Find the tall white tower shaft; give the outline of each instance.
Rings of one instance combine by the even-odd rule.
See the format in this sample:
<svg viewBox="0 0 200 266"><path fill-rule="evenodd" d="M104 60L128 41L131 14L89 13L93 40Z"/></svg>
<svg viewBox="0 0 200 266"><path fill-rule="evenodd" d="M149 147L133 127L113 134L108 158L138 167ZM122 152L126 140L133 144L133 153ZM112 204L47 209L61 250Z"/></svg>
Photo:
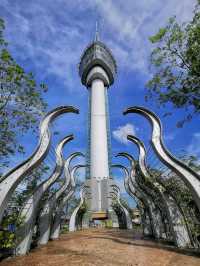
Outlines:
<svg viewBox="0 0 200 266"><path fill-rule="evenodd" d="M91 90L91 118L90 141L90 174L92 178L97 178L101 179L108 178L109 176L108 150L107 129L106 105L105 99L106 95L106 87L104 86L104 82L100 79L95 79L92 81Z"/></svg>

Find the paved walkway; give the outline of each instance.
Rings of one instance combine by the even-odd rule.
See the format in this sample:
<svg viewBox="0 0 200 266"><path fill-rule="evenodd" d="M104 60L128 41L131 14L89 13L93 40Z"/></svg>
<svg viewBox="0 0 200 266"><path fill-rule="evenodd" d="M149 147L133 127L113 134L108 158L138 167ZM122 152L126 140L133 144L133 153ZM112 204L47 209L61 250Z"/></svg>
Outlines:
<svg viewBox="0 0 200 266"><path fill-rule="evenodd" d="M133 232L122 230L94 229L70 233L61 235L60 239L55 241L51 241L45 246L35 249L26 256L8 259L0 263L0 266L72 266L95 266L100 265L109 266L113 265L130 266L200 266L200 258L192 256L188 254L183 254L186 252L176 252L176 250L171 247L156 243L152 241L139 239L137 235L133 236Z"/></svg>

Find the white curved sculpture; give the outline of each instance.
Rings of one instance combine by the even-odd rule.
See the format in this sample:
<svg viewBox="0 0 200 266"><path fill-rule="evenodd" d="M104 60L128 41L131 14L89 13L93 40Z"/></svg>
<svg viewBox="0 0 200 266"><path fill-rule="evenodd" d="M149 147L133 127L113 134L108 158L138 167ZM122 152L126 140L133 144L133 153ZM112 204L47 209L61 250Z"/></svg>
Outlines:
<svg viewBox="0 0 200 266"><path fill-rule="evenodd" d="M168 194L165 189L162 185L155 182L151 182L151 177L149 173L148 172L146 165L146 150L144 145L139 139L134 136L129 135L127 138L136 144L139 150L139 167L144 179L147 179L153 190L159 194L160 201L162 201L164 209L165 209L169 223L170 227L170 231L172 235L173 239L174 242L177 247L187 247L191 246L191 243L187 228L185 224L184 218L181 211L176 203L176 202L173 197Z"/></svg>
<svg viewBox="0 0 200 266"><path fill-rule="evenodd" d="M159 119L154 113L143 107L139 107L135 106L137 107L131 107L126 110L123 114L125 115L131 113L136 113L141 115L148 119L150 122L152 126L152 135L151 139L152 145L155 151L164 164L166 165L172 170L180 177L182 178L186 185L190 190L194 200L200 212L200 177L198 173L194 171L189 167L175 157L168 151L163 142L162 135L162 127L161 123Z"/></svg>
<svg viewBox="0 0 200 266"><path fill-rule="evenodd" d="M76 171L80 168L84 168L88 166L85 165L75 165L71 171L71 182L70 187L67 194L60 202L56 211L56 213L54 219L54 223L52 227L51 236L50 238L53 239L58 238L60 229L60 227L61 213L63 209L66 204L67 200L68 201L75 191L76 185L76 180L75 175ZM69 225L69 232L70 230L70 223ZM71 217L70 220L71 222Z"/></svg>
<svg viewBox="0 0 200 266"><path fill-rule="evenodd" d="M51 185L61 176L64 166L64 161L62 155L62 150L65 144L73 139L73 135L72 135L65 137L58 145L56 149L56 165L52 174L49 179L46 180L39 185L35 190L31 196L27 198L20 212L20 216L23 217L23 223L19 228L16 233L17 235L17 239L16 254L18 255L22 255L26 254L29 250L32 239L33 230L41 198Z"/></svg>
<svg viewBox="0 0 200 266"><path fill-rule="evenodd" d="M72 154L66 159L64 166L64 171L65 181L63 185L63 186L48 199L45 202L40 213L39 218L39 233L38 244L40 245L44 245L49 241L51 226L52 219L52 215L56 205L56 203L66 190L69 188L70 184L71 177L70 176L70 164L73 159L78 156L84 156L81 152L76 152Z"/></svg>
<svg viewBox="0 0 200 266"><path fill-rule="evenodd" d="M65 197L64 201L61 202L58 206L56 210L55 216L54 216L52 225L51 226L50 239L53 240L58 239L60 234L61 222L61 217L63 212L64 204L65 203L69 200L74 193L74 190L70 190L72 191L69 191Z"/></svg>
<svg viewBox="0 0 200 266"><path fill-rule="evenodd" d="M142 203L144 207L145 205L144 212L140 212L142 217L143 223L143 230L144 236L153 237L157 239L158 239L161 237L160 233L160 229L159 222L156 215L154 214L155 210L155 207L151 199L148 195L146 195L144 191L139 188L136 184L137 183L133 183L129 177L128 184L127 182L126 187L128 187L130 195L134 195L139 201L138 206L142 205L139 203ZM143 217L142 215L143 213Z"/></svg>
<svg viewBox="0 0 200 266"><path fill-rule="evenodd" d="M79 210L83 204L84 202L84 186L83 186L80 191L80 200L79 204L74 210L70 218L69 227L69 231L72 232L76 231L77 230L76 225L76 218Z"/></svg>
<svg viewBox="0 0 200 266"><path fill-rule="evenodd" d="M123 205L120 200L120 188L115 184L116 185L111 185L117 189L117 191L116 198L119 205L123 211L125 215L126 219L126 223L127 229L131 229L133 228L132 223L129 212L128 211ZM115 164L114 165L113 163L112 168L117 167L119 167L119 165Z"/></svg>
<svg viewBox="0 0 200 266"><path fill-rule="evenodd" d="M120 190L118 186L117 189L118 187L117 200L119 205L120 205L124 212L126 217L127 229L131 230L132 228L133 230L132 222L128 211L123 205L120 200Z"/></svg>
<svg viewBox="0 0 200 266"><path fill-rule="evenodd" d="M159 196L156 192L154 187L154 191L152 188L153 187L147 186L141 182L141 177L139 178L136 174L136 172L134 168L134 173L135 181L137 184L143 191L147 196L148 194L148 200L151 200L152 210L154 210L154 216L157 217L156 219L159 225L159 238L163 238L164 239L169 238L170 241L171 239L171 233L168 237L167 235L165 221L165 216L166 211L163 208L162 202L160 202L160 198L157 197ZM139 146L139 166L141 167L140 170L143 176L143 178L148 177L146 171L145 173L145 169L147 168L143 167L144 163L143 160L145 151L141 148L141 150ZM135 137L129 135L129 136L128 140L132 140L129 138L133 138ZM133 162L134 162L133 156L132 158ZM135 169L135 164L134 167Z"/></svg>
<svg viewBox="0 0 200 266"><path fill-rule="evenodd" d="M124 172L125 173L124 184L126 192L136 201L139 207L141 207L140 201L144 207L145 205L145 210L149 213L147 217L151 217L152 216L151 211L148 205L147 201L145 197L146 196L139 192L141 191L135 189L130 181L130 176L129 172L127 168L119 164L115 167L121 168ZM143 216L143 223L142 223L144 235L149 236L150 236L154 235L153 230L153 226L155 226L151 223L153 223L152 219L148 219L148 222ZM129 156L126 152L125 155L122 155L125 153L120 153L115 157L122 156L126 157ZM140 208L140 211L141 217L143 213L141 209ZM146 212L145 213L146 215Z"/></svg>
<svg viewBox="0 0 200 266"><path fill-rule="evenodd" d="M149 213L149 217L151 222L152 232L155 238L159 239L162 238L161 222L161 218L155 205L151 197L149 197L149 195L145 193L145 191L139 187L136 181L135 174L135 165L134 160L132 156L126 153L119 153L118 156L122 156L126 157L129 161L131 165L130 179L129 177L126 177L124 181L125 188L129 189L132 194L135 195L140 194L140 199L141 197L144 203L145 201L145 206L148 206Z"/></svg>
<svg viewBox="0 0 200 266"><path fill-rule="evenodd" d="M71 106L61 106L49 112L43 119L40 126L40 137L38 146L32 155L27 159L16 167L11 170L6 174L2 178L0 184L0 224L3 218L4 210L6 209L8 202L17 186L22 181L24 177L28 175L33 169L37 167L46 156L48 152L50 146L51 134L48 128L50 123L57 117L62 114L70 112L78 114L79 110Z"/></svg>
<svg viewBox="0 0 200 266"><path fill-rule="evenodd" d="M143 233L144 237L151 237L153 233L152 232L152 228L150 219L148 210L147 209L144 205L144 203L140 200L138 200L137 205L138 208L140 212L141 218L141 223L143 227Z"/></svg>

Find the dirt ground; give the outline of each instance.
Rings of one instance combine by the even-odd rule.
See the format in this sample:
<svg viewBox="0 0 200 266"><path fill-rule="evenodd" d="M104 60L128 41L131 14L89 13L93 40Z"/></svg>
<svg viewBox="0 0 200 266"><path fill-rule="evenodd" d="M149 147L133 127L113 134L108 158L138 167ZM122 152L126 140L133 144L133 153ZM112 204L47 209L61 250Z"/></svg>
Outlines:
<svg viewBox="0 0 200 266"><path fill-rule="evenodd" d="M63 234L59 240L51 241L45 246L32 250L28 255L15 258L10 258L5 260L0 263L0 266L69 266L73 265L84 266L95 266L100 265L109 266L113 265L134 266L200 266L200 258L191 255L184 251L178 251L172 247L157 243L153 241L140 239L136 233L134 236L132 231L107 229L90 229L92 230L79 231L79 232Z"/></svg>

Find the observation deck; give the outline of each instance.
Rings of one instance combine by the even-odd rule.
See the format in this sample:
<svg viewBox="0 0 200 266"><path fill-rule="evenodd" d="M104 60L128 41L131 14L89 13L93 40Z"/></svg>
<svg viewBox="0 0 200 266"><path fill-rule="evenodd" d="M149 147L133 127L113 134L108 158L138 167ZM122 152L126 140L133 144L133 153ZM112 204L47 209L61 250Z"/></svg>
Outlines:
<svg viewBox="0 0 200 266"><path fill-rule="evenodd" d="M87 86L87 77L91 69L95 67L95 66L99 66L103 68L107 75L109 79L109 85L111 85L114 83L114 79L117 72L117 67L116 62L110 50L106 47L104 43L103 43L98 40L96 40L88 46L82 54L79 66L79 76L80 74L82 84Z"/></svg>

